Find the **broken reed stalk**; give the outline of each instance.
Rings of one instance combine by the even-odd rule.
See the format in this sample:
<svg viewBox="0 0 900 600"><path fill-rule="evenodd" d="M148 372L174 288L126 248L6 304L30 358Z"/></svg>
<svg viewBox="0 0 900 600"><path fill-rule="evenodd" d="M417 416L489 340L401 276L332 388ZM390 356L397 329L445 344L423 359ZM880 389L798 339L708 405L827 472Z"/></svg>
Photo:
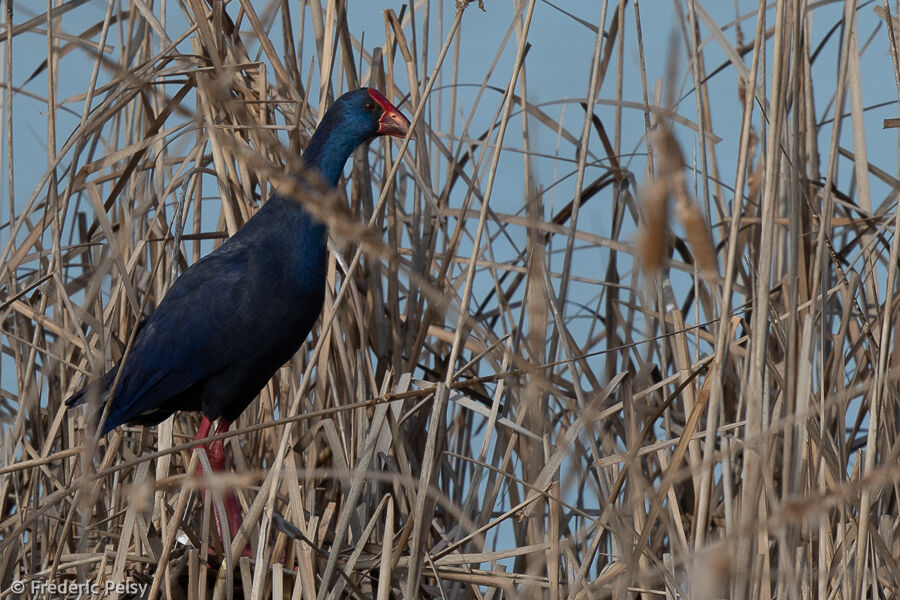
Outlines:
<svg viewBox="0 0 900 600"><path fill-rule="evenodd" d="M0 589L17 580L67 579L143 583L164 597L480 596L625 597L639 593L675 597L794 598L896 594L896 513L897 359L892 349L898 183L870 131L875 99L864 84L869 60L900 76L891 8L842 14L841 44L819 27L827 7L785 2L721 19L710 3L689 0L674 11L679 36L661 67L646 3L602 3L586 16L519 0L512 6L414 3L385 14L385 45L361 36L344 2L254 4L178 0L179 17L142 4L122 13L110 2L91 27L77 32L64 14L91 8L68 3L28 21L16 13L0 34L4 75L3 134L8 216L0 233L3 329L0 389ZM269 384L227 437L236 473L200 480L190 473L190 435L198 416L184 413L155 429L126 427L101 442L102 459L86 450L91 432L80 412L65 412L61 400L120 357L144 305L155 307L178 273L240 227L273 191L294 185L289 174L326 104L349 87L378 86L415 119L416 143L374 142L337 193L308 208L330 225L333 252L324 317L306 345ZM226 551L212 531L209 506L193 492L200 486L236 486L247 520ZM27 143L10 132L41 101L47 160L40 172L17 152ZM567 101L555 105L538 58L570 61L583 76ZM591 41L584 56L563 56L541 42L550 14ZM467 23L499 14L507 32L474 41ZM256 554L218 572L223 556L237 556L248 538ZM738 88L737 102L714 92L723 81ZM92 73L74 90L66 68ZM42 35L39 54L25 48L34 32ZM737 135L720 126L742 115ZM850 128L853 148L842 146L841 128ZM677 63L689 65L680 91ZM34 69L25 82L13 64ZM662 283L650 294L642 277ZM478 45L478 66L465 58Z"/></svg>

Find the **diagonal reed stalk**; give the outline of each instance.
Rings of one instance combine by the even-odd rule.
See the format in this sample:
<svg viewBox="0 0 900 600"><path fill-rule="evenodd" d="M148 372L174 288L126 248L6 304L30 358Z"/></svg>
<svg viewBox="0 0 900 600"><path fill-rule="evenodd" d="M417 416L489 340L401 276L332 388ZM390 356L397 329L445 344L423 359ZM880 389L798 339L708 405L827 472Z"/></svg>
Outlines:
<svg viewBox="0 0 900 600"><path fill-rule="evenodd" d="M900 87L897 3L738 2L512 2L415 2L376 10L344 0L184 0L89 3L77 0L36 7L5 1L0 32L3 221L0 228L0 600L14 597L14 583L62 581L141 584L145 598L642 598L897 598L900 545L896 317L899 142L892 141ZM343 185L307 206L330 230L329 286L322 318L305 346L269 383L226 439L234 472L197 477L199 455L189 451L198 416L184 412L155 428L125 427L98 441L81 411L66 412L62 400L122 356L142 315L156 306L179 273L238 229L276 189L290 194L300 154L329 101L359 85L376 86L413 118L416 140L378 141L358 153ZM236 489L246 521L222 546L210 518L224 488ZM876 84L891 69L897 89ZM237 558L249 540L253 558Z"/></svg>

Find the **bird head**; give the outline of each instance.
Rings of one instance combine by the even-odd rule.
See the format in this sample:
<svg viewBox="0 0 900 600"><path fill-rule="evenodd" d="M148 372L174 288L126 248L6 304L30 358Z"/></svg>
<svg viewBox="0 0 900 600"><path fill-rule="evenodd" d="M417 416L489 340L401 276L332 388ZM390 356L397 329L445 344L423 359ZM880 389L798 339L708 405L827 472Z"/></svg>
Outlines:
<svg viewBox="0 0 900 600"><path fill-rule="evenodd" d="M380 107L381 111L378 121L378 126L377 135L389 135L395 137L403 138L407 135L411 123L406 117L379 92L373 88L368 88L368 96ZM364 105L364 109L368 111L377 110L372 107L371 102L367 101Z"/></svg>
<svg viewBox="0 0 900 600"><path fill-rule="evenodd" d="M380 135L387 135L401 138L405 137L410 127L410 122L387 98L374 88L360 88L344 94L336 100L327 113L323 122L328 121L339 123L342 130L348 132L354 132L365 140L371 139Z"/></svg>
<svg viewBox="0 0 900 600"><path fill-rule="evenodd" d="M333 103L324 116L303 155L307 165L319 171L332 186L337 182L344 164L351 153L361 144L380 135L387 135L401 138L406 136L410 128L410 121L390 102L379 92L372 88L360 88L344 94Z"/></svg>

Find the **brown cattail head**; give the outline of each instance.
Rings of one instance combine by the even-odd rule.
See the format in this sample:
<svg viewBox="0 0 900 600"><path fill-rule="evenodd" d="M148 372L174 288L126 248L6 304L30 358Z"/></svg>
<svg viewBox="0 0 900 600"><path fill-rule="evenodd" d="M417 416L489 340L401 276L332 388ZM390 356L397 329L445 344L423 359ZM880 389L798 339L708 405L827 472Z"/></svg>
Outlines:
<svg viewBox="0 0 900 600"><path fill-rule="evenodd" d="M682 173L685 166L685 162L679 145L674 135L667 125L660 123L653 138L653 145L656 151L657 167L657 174L660 179Z"/></svg>
<svg viewBox="0 0 900 600"><path fill-rule="evenodd" d="M701 211L697 205L689 195L681 177L681 185L676 187L676 213L678 218L685 230L687 241L693 252L697 264L703 276L707 279L714 279L718 274L718 262L711 234Z"/></svg>
<svg viewBox="0 0 900 600"><path fill-rule="evenodd" d="M668 200L670 192L667 179L657 179L649 184L643 191L644 223L638 235L638 251L644 269L647 273L658 274L662 269L665 259L668 243Z"/></svg>
<svg viewBox="0 0 900 600"><path fill-rule="evenodd" d="M645 271L656 274L663 266L667 246L668 200L673 195L676 201L676 213L686 233L687 242L694 252L697 263L704 277L713 278L718 275L718 263L712 237L702 213L687 189L684 176L685 161L679 145L670 127L660 123L654 136L653 146L657 155L657 178L648 185L644 192L644 225L639 235L638 249Z"/></svg>

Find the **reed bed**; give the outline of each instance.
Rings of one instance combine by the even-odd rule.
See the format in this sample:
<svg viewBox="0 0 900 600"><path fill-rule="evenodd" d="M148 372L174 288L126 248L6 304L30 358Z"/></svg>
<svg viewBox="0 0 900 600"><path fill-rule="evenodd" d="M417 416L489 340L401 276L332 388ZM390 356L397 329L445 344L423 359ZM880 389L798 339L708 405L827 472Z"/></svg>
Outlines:
<svg viewBox="0 0 900 600"><path fill-rule="evenodd" d="M873 115L897 112L900 83L897 8L888 3L736 2L730 19L702 0L675 0L666 69L647 69L661 49L644 31L662 3L601 1L572 11L564 3L534 2L437 2L384 6L384 41L372 42L350 23L357 2L178 0L88 4L72 0L27 8L7 2L0 42L3 90L2 344L0 375L0 599L50 596L32 583L95 582L94 597L261 598L897 598L900 594L900 444L895 329L898 252L895 120L872 124ZM289 189L300 152L331 98L361 85L376 86L415 120L416 142L377 141L358 153L337 194L323 194L307 207L330 225L332 251L325 309L308 342L265 388L226 438L233 463L230 474L199 478L189 446L199 416L184 412L155 428L123 427L99 441L82 411L66 411L62 400L121 357L139 320L155 306L180 272L238 229L275 189ZM237 489L246 524L223 545L210 521L225 487ZM533 73L542 55L573 67L581 97L564 99ZM39 102L46 156L18 154L23 102ZM880 97L864 82L869 59L885 65ZM498 14L509 27L476 40L467 32ZM537 20L554 18L566 25L551 42L534 34ZM567 53L562 39L578 34L590 40L583 54ZM77 94L59 92L74 70L79 69ZM107 595L106 582L133 585ZM37 35L40 52L22 50Z"/></svg>

